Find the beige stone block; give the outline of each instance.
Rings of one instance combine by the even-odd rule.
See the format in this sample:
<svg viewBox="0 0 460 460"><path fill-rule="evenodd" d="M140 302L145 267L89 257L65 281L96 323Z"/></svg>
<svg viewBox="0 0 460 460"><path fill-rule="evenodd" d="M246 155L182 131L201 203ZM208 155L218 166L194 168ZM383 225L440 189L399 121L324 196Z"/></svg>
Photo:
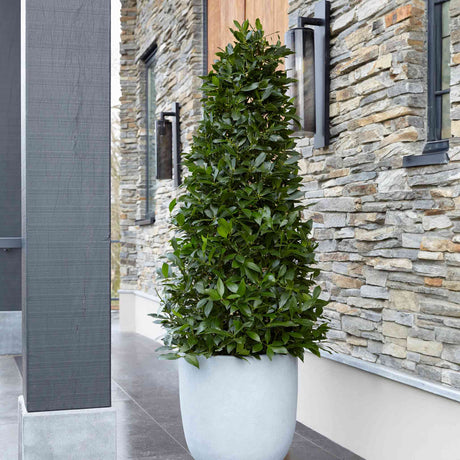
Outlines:
<svg viewBox="0 0 460 460"><path fill-rule="evenodd" d="M391 343L384 343L382 349L382 354L389 355L398 358L404 359L407 355L407 351L405 347L389 342Z"/></svg>
<svg viewBox="0 0 460 460"><path fill-rule="evenodd" d="M337 103L333 103L330 105L330 109L329 114L331 118L334 117L336 117L339 113L339 104Z"/></svg>
<svg viewBox="0 0 460 460"><path fill-rule="evenodd" d="M434 189L430 190L430 193L433 198L451 198L455 197L453 189L449 189L437 188L439 189Z"/></svg>
<svg viewBox="0 0 460 460"><path fill-rule="evenodd" d="M444 260L444 254L441 252L420 251L419 251L418 255L416 256L420 259L425 260L429 260L440 261Z"/></svg>
<svg viewBox="0 0 460 460"><path fill-rule="evenodd" d="M355 10L354 8L349 11L338 16L334 19L331 25L331 30L332 34L337 33L352 24L355 18Z"/></svg>
<svg viewBox="0 0 460 460"><path fill-rule="evenodd" d="M411 291L399 290L390 290L390 299L389 308L400 311L419 311L419 306L418 297L416 293Z"/></svg>
<svg viewBox="0 0 460 460"><path fill-rule="evenodd" d="M460 120L452 120L451 123L451 130L452 136L459 137L460 137Z"/></svg>
<svg viewBox="0 0 460 460"><path fill-rule="evenodd" d="M389 13L385 16L385 26L388 27L412 16L412 11L413 7L410 3L409 5L404 5Z"/></svg>
<svg viewBox="0 0 460 460"><path fill-rule="evenodd" d="M343 196L343 192L344 188L343 186L339 186L335 187L332 187L326 188L322 191L324 191L324 196L327 197L336 197Z"/></svg>
<svg viewBox="0 0 460 460"><path fill-rule="evenodd" d="M428 341L412 337L407 337L407 350L422 354L431 356L440 357L442 352L442 344L437 342L432 341Z"/></svg>
<svg viewBox="0 0 460 460"><path fill-rule="evenodd" d="M384 227L374 230L368 230L360 228L356 229L355 237L357 240L368 241L379 241L395 237L396 235L395 227Z"/></svg>
<svg viewBox="0 0 460 460"><path fill-rule="evenodd" d="M406 129L393 133L386 137L381 143L381 147L392 144L400 142L413 142L418 140L419 134L416 128L411 127Z"/></svg>
<svg viewBox="0 0 460 460"><path fill-rule="evenodd" d="M390 322L384 321L382 327L382 332L384 336L387 336L395 338L407 338L408 334L408 332L410 328L393 322Z"/></svg>
<svg viewBox="0 0 460 460"><path fill-rule="evenodd" d="M372 26L365 24L364 26L358 29L350 34L346 37L345 41L347 48L352 48L356 45L363 43L370 39L372 35Z"/></svg>
<svg viewBox="0 0 460 460"><path fill-rule="evenodd" d="M338 102L353 98L355 95L355 89L352 87L349 87L342 89L335 92L336 101L338 101Z"/></svg>
<svg viewBox="0 0 460 460"><path fill-rule="evenodd" d="M460 252L460 244L455 243L448 239L435 237L424 237L422 239L420 248L421 250L437 252Z"/></svg>
<svg viewBox="0 0 460 460"><path fill-rule="evenodd" d="M442 285L445 288L452 291L460 291L460 281L444 281Z"/></svg>
<svg viewBox="0 0 460 460"><path fill-rule="evenodd" d="M437 215L427 215L423 216L422 221L423 229L427 231L432 230L448 228L452 226L452 223L448 216L444 214Z"/></svg>
<svg viewBox="0 0 460 460"><path fill-rule="evenodd" d="M325 161L316 161L318 162L312 161L308 161L306 167L306 173L309 174L313 174L324 170L325 168Z"/></svg>
<svg viewBox="0 0 460 460"><path fill-rule="evenodd" d="M347 186L346 187L346 191L349 196L367 196L375 194L377 191L377 187L373 184L352 184Z"/></svg>
<svg viewBox="0 0 460 460"><path fill-rule="evenodd" d="M372 114L368 116L355 121L354 123L350 123L350 128L355 129L354 125L359 126L365 126L372 123L378 123L389 120L412 114L414 114L414 109L409 107L395 107L388 110Z"/></svg>
<svg viewBox="0 0 460 460"><path fill-rule="evenodd" d="M360 288L363 284L363 281L356 278L354 278L337 274L332 275L332 281L336 286L347 289L356 289Z"/></svg>
<svg viewBox="0 0 460 460"><path fill-rule="evenodd" d="M350 214L349 217L349 225L354 226L359 226L371 222L373 223L381 221L383 224L384 218L384 214L381 214L373 212L374 213L358 213Z"/></svg>
<svg viewBox="0 0 460 460"><path fill-rule="evenodd" d="M368 340L364 338L349 336L346 341L350 344L352 345L359 346L367 346Z"/></svg>
<svg viewBox="0 0 460 460"><path fill-rule="evenodd" d="M399 271L405 271L407 272L412 271L413 266L411 260L407 259L395 258L391 259L377 258L373 258L375 259L370 259L368 263L373 266L376 270Z"/></svg>
<svg viewBox="0 0 460 460"><path fill-rule="evenodd" d="M359 310L355 308L353 308L346 304L344 304L337 302L330 302L327 306L327 308L338 312L344 314L351 315L355 315L359 314Z"/></svg>
<svg viewBox="0 0 460 460"><path fill-rule="evenodd" d="M424 283L426 286L435 287L441 287L444 280L441 278L435 278L425 277L424 279Z"/></svg>

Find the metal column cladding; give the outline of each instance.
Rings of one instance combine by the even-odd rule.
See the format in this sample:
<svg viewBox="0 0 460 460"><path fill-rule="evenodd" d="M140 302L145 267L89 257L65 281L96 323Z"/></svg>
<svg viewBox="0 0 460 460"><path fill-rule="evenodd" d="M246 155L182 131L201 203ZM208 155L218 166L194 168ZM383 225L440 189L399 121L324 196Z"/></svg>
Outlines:
<svg viewBox="0 0 460 460"><path fill-rule="evenodd" d="M22 171L23 177L22 220L24 244L23 259L24 395L28 412L110 406L110 103L110 0L22 0Z"/></svg>
<svg viewBox="0 0 460 460"><path fill-rule="evenodd" d="M1 13L0 18L0 40L2 44L2 51L0 55L0 311L16 311L21 309L21 248L17 243L21 236L21 193L20 106L20 1L0 0Z"/></svg>

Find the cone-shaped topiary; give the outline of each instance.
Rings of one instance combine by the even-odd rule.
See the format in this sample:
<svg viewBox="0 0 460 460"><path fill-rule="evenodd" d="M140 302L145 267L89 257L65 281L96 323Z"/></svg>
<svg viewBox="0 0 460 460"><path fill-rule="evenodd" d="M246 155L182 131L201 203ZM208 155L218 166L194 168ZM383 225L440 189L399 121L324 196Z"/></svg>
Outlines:
<svg viewBox="0 0 460 460"><path fill-rule="evenodd" d="M259 19L254 30L246 20L242 25L235 22L234 43L218 54L219 59L207 76L203 77L204 115L190 153L186 154L184 162L190 173L184 180L185 194L178 199L182 204L174 219L179 235L171 241L174 251L162 268L165 289L162 313L152 315L168 330L162 348L171 350L163 358L172 359L182 356L198 367L197 355L232 355L238 357L281 354L290 354L302 359L305 348L319 355L319 342L324 340L328 325L317 323L326 302L319 299L320 289L314 282L320 271L313 267L315 243L309 238L313 223L302 221L300 201L304 195L299 189L301 179L298 175L298 158L291 135L295 109L286 92L290 80L280 65L290 51L279 42L272 45L265 38ZM174 199L170 206L171 211L176 204Z"/></svg>

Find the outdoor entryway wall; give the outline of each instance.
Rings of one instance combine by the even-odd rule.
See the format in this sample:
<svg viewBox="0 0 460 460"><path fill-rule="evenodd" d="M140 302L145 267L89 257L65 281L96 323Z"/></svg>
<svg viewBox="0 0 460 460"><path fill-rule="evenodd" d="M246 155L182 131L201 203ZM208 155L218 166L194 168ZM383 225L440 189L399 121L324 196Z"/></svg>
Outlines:
<svg viewBox="0 0 460 460"><path fill-rule="evenodd" d="M428 83L427 0L331 0L331 143L326 149L314 149L311 138L299 139L300 163L307 203L313 203L304 216L314 220L314 236L319 242L317 262L323 271L321 280L325 297L331 301L326 311L331 327L329 338L335 353L319 362L308 356L300 374L299 420L370 460L426 459L449 460L458 455L456 430L460 430L460 43L460 1L451 0L447 16L451 30L450 61L450 115L452 128L447 163L403 168L404 157L422 154L427 140L427 93ZM156 338L160 334L146 314L157 309L156 272L170 237L168 202L176 193L171 182L158 182L154 224L142 226L135 222L145 214L145 64L141 58L153 43L157 43L157 110L169 109L171 101L181 103L182 146L187 150L200 113L199 76L209 64L205 51L219 41L205 32L223 30L208 23L206 12L216 11L217 1L177 0L158 5L154 1L126 0L122 1L122 169L122 278L121 307L122 327ZM293 28L299 15L312 15L315 1L289 0L288 25ZM228 0L225 11L239 11L239 0ZM274 14L285 15L284 3L273 1ZM430 429L430 440L422 428Z"/></svg>

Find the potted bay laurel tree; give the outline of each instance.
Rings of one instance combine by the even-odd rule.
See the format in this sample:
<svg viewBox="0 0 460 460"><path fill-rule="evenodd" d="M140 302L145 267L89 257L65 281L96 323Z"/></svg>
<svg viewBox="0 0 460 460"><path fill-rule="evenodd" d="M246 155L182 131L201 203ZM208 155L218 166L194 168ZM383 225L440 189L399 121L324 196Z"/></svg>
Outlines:
<svg viewBox="0 0 460 460"><path fill-rule="evenodd" d="M292 137L292 123L296 118L293 103L286 94L290 80L280 65L290 51L279 42L269 45L258 19L253 29L247 21L232 31L236 42L222 51L202 85L204 114L190 152L184 156L189 173L184 182L185 193L179 198L180 205L173 219L178 235L171 240L173 251L162 267L164 290L161 313L152 315L167 331L164 341L165 359L186 358L179 363L181 408L187 444L195 460L282 460L287 453L293 437L296 419L297 383L297 358L302 359L305 349L319 355L320 342L325 339L327 324L319 321L326 301L319 299L320 288L314 284L319 272L314 266L315 243L310 236L312 221L302 221L302 210L298 158ZM174 199L170 206L171 212L177 203Z"/></svg>

